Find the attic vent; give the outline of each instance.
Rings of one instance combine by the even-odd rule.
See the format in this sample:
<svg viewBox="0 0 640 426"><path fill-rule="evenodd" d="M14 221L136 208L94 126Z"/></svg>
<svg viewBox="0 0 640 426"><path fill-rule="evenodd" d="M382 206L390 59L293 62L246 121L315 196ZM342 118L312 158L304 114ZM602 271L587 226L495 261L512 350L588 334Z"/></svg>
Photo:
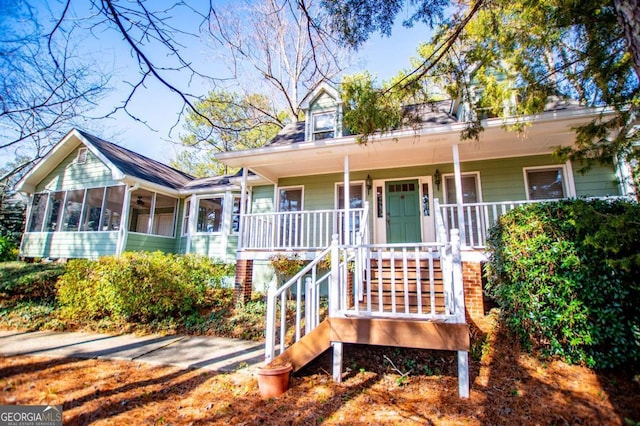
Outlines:
<svg viewBox="0 0 640 426"><path fill-rule="evenodd" d="M78 152L77 159L77 164L82 164L86 163L87 155L87 148L80 148Z"/></svg>

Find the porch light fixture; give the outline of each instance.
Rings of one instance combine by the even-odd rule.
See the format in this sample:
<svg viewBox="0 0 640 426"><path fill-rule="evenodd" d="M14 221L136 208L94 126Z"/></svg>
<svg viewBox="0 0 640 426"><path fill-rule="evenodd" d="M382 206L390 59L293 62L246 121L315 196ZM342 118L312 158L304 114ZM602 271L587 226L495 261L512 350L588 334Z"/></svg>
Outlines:
<svg viewBox="0 0 640 426"><path fill-rule="evenodd" d="M437 168L433 176L434 183L436 186L438 191L439 189L440 191L441 178L441 174Z"/></svg>
<svg viewBox="0 0 640 426"><path fill-rule="evenodd" d="M371 175L367 175L365 183L367 189L367 193L370 194L372 189L372 180L370 176Z"/></svg>

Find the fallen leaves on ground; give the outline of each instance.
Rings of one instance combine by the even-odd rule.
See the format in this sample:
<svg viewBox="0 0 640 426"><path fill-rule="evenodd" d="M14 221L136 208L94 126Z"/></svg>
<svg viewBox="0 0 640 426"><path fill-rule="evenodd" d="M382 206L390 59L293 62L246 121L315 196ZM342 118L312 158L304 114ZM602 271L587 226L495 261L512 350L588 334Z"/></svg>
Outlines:
<svg viewBox="0 0 640 426"><path fill-rule="evenodd" d="M281 397L264 400L260 397L255 374L242 370L227 374L123 361L56 359L40 357L0 357L0 404L63 404L65 425L111 425L115 424L184 425L222 424L231 425L393 425L397 424L410 425L636 425L640 420L640 385L632 380L631 374L597 373L580 366L571 366L559 361L542 362L519 351L519 346L489 320L472 329L479 353L471 363L471 394L468 400L459 399L455 353L352 345L345 347L343 383L334 383L329 373L330 353L325 354L291 378L290 389Z"/></svg>

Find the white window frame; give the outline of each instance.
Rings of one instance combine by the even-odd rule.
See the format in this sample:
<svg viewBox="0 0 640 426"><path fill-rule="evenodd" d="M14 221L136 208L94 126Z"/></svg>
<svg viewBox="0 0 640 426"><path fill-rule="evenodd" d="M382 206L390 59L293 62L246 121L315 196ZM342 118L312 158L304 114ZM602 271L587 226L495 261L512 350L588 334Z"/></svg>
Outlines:
<svg viewBox="0 0 640 426"><path fill-rule="evenodd" d="M320 110L312 112L310 119L311 119L310 130L311 140L318 140L331 139L336 137L337 133L337 125L336 127L338 113L337 109L328 109L326 110ZM316 131L315 124L316 118L327 114L333 114L333 125L331 130ZM333 132L333 136L319 139L316 138L316 134L326 133Z"/></svg>
<svg viewBox="0 0 640 426"><path fill-rule="evenodd" d="M192 199L187 197L184 201L183 213L182 224L181 236L183 236L183 237L187 235L189 231L189 227L190 211Z"/></svg>
<svg viewBox="0 0 640 426"><path fill-rule="evenodd" d="M361 186L362 192L362 198L363 208L366 201L367 201L367 197L365 185L365 180L355 180L350 182L350 186ZM340 187L344 187L344 182L336 182L334 190L334 207L337 211L339 208L339 191Z"/></svg>
<svg viewBox="0 0 640 426"><path fill-rule="evenodd" d="M159 238L176 238L177 226L178 228L177 219L179 198L173 195L144 188L141 189L151 193L151 198L149 212L146 225L146 232L134 231L129 231L127 232L143 235L147 235ZM156 224L155 217L156 203L157 195L161 195L174 199L173 214L173 220L172 235L164 235L153 233L154 228ZM130 198L129 205L125 208L131 209L132 203L135 202L132 195ZM128 222L127 229L131 228L131 222L132 218L128 217Z"/></svg>
<svg viewBox="0 0 640 426"><path fill-rule="evenodd" d="M153 203L153 213L150 219L150 230L149 234L157 237L172 238L176 237L178 206L179 199L175 196L157 192L154 192ZM171 235L164 235L152 232L160 224L156 220L156 212L157 196L159 195L165 196L174 199L173 207L172 220L172 230ZM157 216L165 216L165 213L162 213Z"/></svg>
<svg viewBox="0 0 640 426"><path fill-rule="evenodd" d="M194 235L222 235L225 231L226 202L225 194L212 194L208 195L198 196L196 199L196 204L195 211L196 213L194 221ZM200 208L200 204L201 200L210 200L212 199L220 199L222 203L222 211L221 215L220 224L221 230L212 232L202 231L197 231L198 225L199 216Z"/></svg>
<svg viewBox="0 0 640 426"><path fill-rule="evenodd" d="M29 232L31 233L40 232L44 232L45 223L48 215L49 209L50 192L40 192L32 195L29 204L29 209L27 218L27 222L25 228L25 233ZM32 212L33 214L34 200L35 196L46 196L45 206L43 214L42 222L38 230L30 230L33 221ZM65 193L65 199L66 197L66 191Z"/></svg>
<svg viewBox="0 0 640 426"><path fill-rule="evenodd" d="M475 171L471 172L465 172L460 174L462 178L468 176L474 175L476 178L476 189L478 196L477 203L483 202L482 190L481 177L479 171ZM446 174L442 174L443 196L445 199L445 204L456 204L458 200L450 200L446 199L447 195L447 178L453 177L455 186L455 173L448 173ZM464 205L464 199L463 202Z"/></svg>
<svg viewBox="0 0 640 426"><path fill-rule="evenodd" d="M304 186L302 185L296 185L294 186L288 186L276 187L276 211L278 212L282 212L282 210L280 210L280 194L281 190L295 190L300 189L301 191L301 205L299 210L296 211L303 211L304 209L304 202L305 198L304 193Z"/></svg>
<svg viewBox="0 0 640 426"><path fill-rule="evenodd" d="M564 164L557 164L538 166L523 167L524 187L526 198L529 202L531 199L529 189L529 184L528 171L562 170L562 183L564 195L564 198L576 197L575 187L572 174L571 164L569 161Z"/></svg>
<svg viewBox="0 0 640 426"><path fill-rule="evenodd" d="M77 154L76 161L77 164L85 164L87 160L88 151L89 150L85 147L79 149Z"/></svg>
<svg viewBox="0 0 640 426"><path fill-rule="evenodd" d="M232 235L239 235L240 227L240 222L242 219L241 215L242 205L242 198L240 194L233 194L231 197L231 211L230 215L231 221L229 227L229 233ZM233 230L233 223L234 213L233 209L236 199L238 202L238 207L239 209L237 214L238 218L238 230Z"/></svg>

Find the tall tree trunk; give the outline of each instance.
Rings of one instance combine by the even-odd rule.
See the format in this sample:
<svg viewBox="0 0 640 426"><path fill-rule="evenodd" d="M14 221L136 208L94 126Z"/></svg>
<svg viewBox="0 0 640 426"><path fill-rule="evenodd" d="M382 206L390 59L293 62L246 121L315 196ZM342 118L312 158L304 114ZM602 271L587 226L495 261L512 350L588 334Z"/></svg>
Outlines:
<svg viewBox="0 0 640 426"><path fill-rule="evenodd" d="M634 68L639 80L640 78L640 0L613 0L614 7L619 20L624 29L625 35L628 45L629 51L632 55Z"/></svg>

